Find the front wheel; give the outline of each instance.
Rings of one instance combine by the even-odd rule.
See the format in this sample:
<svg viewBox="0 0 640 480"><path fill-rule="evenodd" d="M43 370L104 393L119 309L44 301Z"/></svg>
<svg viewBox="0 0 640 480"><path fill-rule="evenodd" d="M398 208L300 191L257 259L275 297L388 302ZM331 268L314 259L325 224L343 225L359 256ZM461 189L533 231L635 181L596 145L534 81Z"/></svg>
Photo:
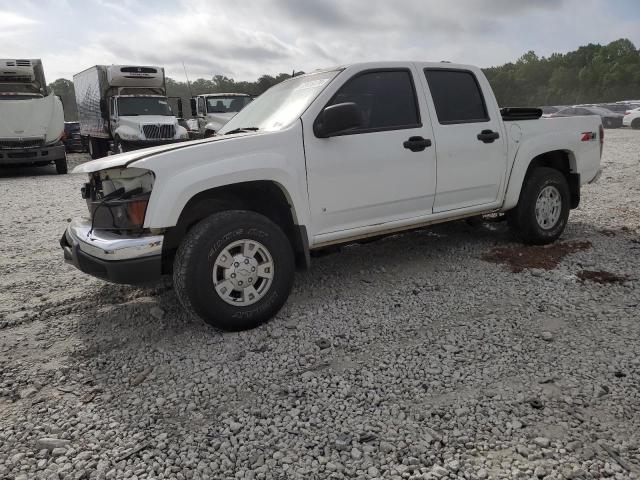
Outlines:
<svg viewBox="0 0 640 480"><path fill-rule="evenodd" d="M562 234L567 224L570 207L570 190L565 176L557 170L546 167L538 167L526 179L521 192L518 204L515 209L507 213L509 225L513 228L524 243L541 245L553 242Z"/></svg>
<svg viewBox="0 0 640 480"><path fill-rule="evenodd" d="M277 313L287 299L292 286L295 268L293 251L287 237L279 227L263 215L243 210L230 210L213 214L203 220L190 230L180 244L174 262L174 285L178 298L189 313L222 330L243 330L253 328L268 320Z"/></svg>
<svg viewBox="0 0 640 480"><path fill-rule="evenodd" d="M631 123L631 128L636 130L640 129L640 118L636 118L638 119L634 119Z"/></svg>

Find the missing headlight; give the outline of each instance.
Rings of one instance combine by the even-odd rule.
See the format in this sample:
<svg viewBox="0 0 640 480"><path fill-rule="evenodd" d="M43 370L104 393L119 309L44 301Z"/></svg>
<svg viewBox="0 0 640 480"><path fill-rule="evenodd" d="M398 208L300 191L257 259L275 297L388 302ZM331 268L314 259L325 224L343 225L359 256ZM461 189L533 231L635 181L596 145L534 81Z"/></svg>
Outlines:
<svg viewBox="0 0 640 480"><path fill-rule="evenodd" d="M132 168L128 169L113 169L96 172L90 177L90 182L82 188L83 197L86 199L92 222L92 229L124 231L139 231L143 229L144 219L154 179L153 173L147 170Z"/></svg>

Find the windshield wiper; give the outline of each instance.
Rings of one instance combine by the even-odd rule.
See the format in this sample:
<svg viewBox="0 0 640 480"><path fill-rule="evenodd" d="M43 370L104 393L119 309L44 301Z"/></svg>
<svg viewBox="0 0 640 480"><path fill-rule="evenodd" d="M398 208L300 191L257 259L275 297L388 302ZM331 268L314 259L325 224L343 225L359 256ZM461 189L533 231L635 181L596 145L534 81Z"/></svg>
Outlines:
<svg viewBox="0 0 640 480"><path fill-rule="evenodd" d="M226 132L225 135L231 134L240 133L251 131L257 131L260 129L257 127L242 127L244 128L239 128Z"/></svg>

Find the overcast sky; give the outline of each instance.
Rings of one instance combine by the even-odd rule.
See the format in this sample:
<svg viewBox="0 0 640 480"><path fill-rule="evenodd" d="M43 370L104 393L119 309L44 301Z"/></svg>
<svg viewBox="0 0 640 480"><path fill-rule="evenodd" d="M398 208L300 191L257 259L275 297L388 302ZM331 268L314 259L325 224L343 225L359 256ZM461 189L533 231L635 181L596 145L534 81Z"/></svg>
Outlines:
<svg viewBox="0 0 640 480"><path fill-rule="evenodd" d="M127 63L165 66L168 76L184 81L183 62L191 79L222 74L240 80L253 80L263 73L274 74L369 60L444 60L490 66L514 60L527 50L534 50L540 55L568 51L587 43L606 43L622 37L629 38L640 48L640 0L223 0L33 0L0 0L0 58L42 58L48 82L60 77L71 78L73 74L95 64Z"/></svg>

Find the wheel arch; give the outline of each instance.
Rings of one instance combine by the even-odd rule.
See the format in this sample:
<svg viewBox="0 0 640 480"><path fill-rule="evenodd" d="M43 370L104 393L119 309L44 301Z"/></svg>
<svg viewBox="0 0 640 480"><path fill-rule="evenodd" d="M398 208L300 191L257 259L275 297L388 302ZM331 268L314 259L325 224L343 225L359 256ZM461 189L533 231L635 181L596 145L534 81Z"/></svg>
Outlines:
<svg viewBox="0 0 640 480"><path fill-rule="evenodd" d="M578 207L580 200L580 176L577 172L577 160L574 152L567 149L555 149L538 153L529 156L530 159L528 163L522 160L516 158L507 189L503 206L503 211L507 211L515 207L519 200L520 194L525 183L533 171L539 167L547 167L560 171L567 180L571 196L570 207L573 209Z"/></svg>
<svg viewBox="0 0 640 480"><path fill-rule="evenodd" d="M187 202L181 212L175 226L166 230L163 248L163 272L170 272L173 258L180 242L189 230L201 220L214 213L222 211L239 209L252 211L264 215L279 226L284 232L290 242L296 258L296 265L300 268L308 268L310 259L308 235L305 226L298 223L294 203L288 191L278 182L271 180L256 180L229 184L204 190L192 196Z"/></svg>

